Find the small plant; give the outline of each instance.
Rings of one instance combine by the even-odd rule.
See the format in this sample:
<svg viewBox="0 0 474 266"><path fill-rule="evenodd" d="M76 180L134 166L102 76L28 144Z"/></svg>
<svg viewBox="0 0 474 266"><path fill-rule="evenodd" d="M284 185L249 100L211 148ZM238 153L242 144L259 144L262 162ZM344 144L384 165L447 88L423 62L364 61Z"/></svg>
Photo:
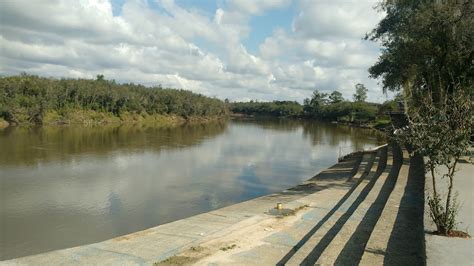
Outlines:
<svg viewBox="0 0 474 266"><path fill-rule="evenodd" d="M450 209L446 211L442 203L442 200L439 194L433 194L433 196L428 196L427 201L428 199L429 213L432 220L436 224L438 233L443 235L447 235L455 228L457 223L456 218L459 208L456 198L454 197L452 201Z"/></svg>
<svg viewBox="0 0 474 266"><path fill-rule="evenodd" d="M233 249L237 247L237 245L235 244L230 245L225 247L220 248L220 250L225 251Z"/></svg>
<svg viewBox="0 0 474 266"><path fill-rule="evenodd" d="M456 219L459 208L457 197L453 194L454 178L459 160L468 150L471 144L470 138L473 126L472 103L471 98L460 89L447 96L444 101L433 101L430 93L418 97L419 105L411 109L407 115L409 122L409 127L404 133L399 135L401 139L412 151L426 157L425 171L430 173L432 185L432 194L427 199L429 208L430 216L437 228L437 233L441 235L452 235L453 231L457 224ZM444 200L438 190L437 183L438 170L440 166L445 168L445 172L441 175L441 179L446 181L448 184L447 194Z"/></svg>
<svg viewBox="0 0 474 266"><path fill-rule="evenodd" d="M192 246L191 248L190 246L190 251L197 252L201 252L205 249L203 247L199 246Z"/></svg>
<svg viewBox="0 0 474 266"><path fill-rule="evenodd" d="M284 217L296 215L297 212L310 206L307 204L299 206L294 209L279 209L275 208L277 214L277 218L284 218Z"/></svg>

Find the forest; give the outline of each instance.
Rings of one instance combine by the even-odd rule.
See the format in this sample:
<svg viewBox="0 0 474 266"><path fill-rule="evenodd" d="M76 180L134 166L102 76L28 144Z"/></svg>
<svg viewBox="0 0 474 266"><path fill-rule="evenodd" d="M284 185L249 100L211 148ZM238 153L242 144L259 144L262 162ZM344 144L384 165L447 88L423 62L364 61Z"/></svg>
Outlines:
<svg viewBox="0 0 474 266"><path fill-rule="evenodd" d="M144 117L163 116L175 116L186 120L195 117L208 117L223 116L228 114L228 109L223 101L194 93L190 91L165 88L160 86L148 87L131 83L125 84L119 84L112 80L106 80L103 75L98 75L96 79L59 79L39 77L32 75L23 74L18 76L0 77L0 117L10 124L22 124L27 123L40 125L44 123L80 123L87 121L103 123L113 121L122 121L132 119L136 120Z"/></svg>
<svg viewBox="0 0 474 266"><path fill-rule="evenodd" d="M262 102L257 101L241 102L235 102L223 101L185 90L166 88L159 86L149 87L131 83L120 84L112 80L106 80L103 75L98 75L96 79L59 79L39 77L33 75L23 74L18 76L0 77L0 118L12 125L17 124L93 124L143 122L152 123L173 123L191 120L198 118L223 117L231 113L244 115L299 118L313 119L379 127L389 124L387 112L395 110L397 106L396 100L388 101L382 104L366 102L367 90L363 84L356 84L352 102L344 99L341 93L336 90L329 94L315 90L310 98L305 99L303 104L293 101L284 101Z"/></svg>
<svg viewBox="0 0 474 266"><path fill-rule="evenodd" d="M256 116L264 116L287 117L313 119L327 121L335 121L343 123L360 125L373 126L380 128L390 124L388 113L394 111L398 111L398 105L402 100L401 96L397 96L394 100L389 100L382 103L371 103L366 101L367 97L367 90L363 84L356 84L352 102L343 98L341 93L337 91L330 93L323 93L316 89L310 98L305 99L303 105L293 101L284 101L262 102L257 101L243 102L235 102L230 104L230 109L233 113Z"/></svg>
<svg viewBox="0 0 474 266"><path fill-rule="evenodd" d="M292 117L301 116L303 109L302 105L295 101L282 101L264 102L252 101L246 102L234 102L230 104L230 108L232 112L237 114L252 115L266 116L279 117Z"/></svg>

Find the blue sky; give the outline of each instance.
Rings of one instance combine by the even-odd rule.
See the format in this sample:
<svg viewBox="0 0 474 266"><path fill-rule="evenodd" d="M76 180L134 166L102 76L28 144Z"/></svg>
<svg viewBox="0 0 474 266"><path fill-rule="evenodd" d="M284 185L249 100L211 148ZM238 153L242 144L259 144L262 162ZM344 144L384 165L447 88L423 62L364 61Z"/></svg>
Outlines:
<svg viewBox="0 0 474 266"><path fill-rule="evenodd" d="M258 14L250 17L249 21L250 31L247 37L242 40L242 43L250 53L257 54L259 49L259 45L268 37L270 37L276 28L282 28L290 31L292 22L295 12L294 5L289 4L284 8L271 9L261 14ZM211 19L213 18L217 9L221 8L225 9L227 6L227 2L223 1L195 0L178 0L174 2L185 9L196 10ZM157 1L147 0L146 3L152 9L163 14L170 15ZM113 0L111 2L114 15L120 15L122 7L126 0ZM214 50L212 45L199 37L194 40L198 44L203 45L199 47L209 50Z"/></svg>
<svg viewBox="0 0 474 266"><path fill-rule="evenodd" d="M271 36L274 30L278 28L282 28L288 31L291 30L291 25L293 18L294 14L294 10L291 5L289 8L280 9L272 10L268 11L261 15L253 16L250 20L250 24L251 30L249 36L243 40L243 43L250 52L256 54L258 53L259 46L266 38Z"/></svg>
<svg viewBox="0 0 474 266"><path fill-rule="evenodd" d="M383 15L374 10L375 1L337 0L212 0L60 0L56 3L45 1L16 0L0 2L2 21L0 35L1 59L0 74L8 75L26 72L43 76L93 78L99 73L121 82L133 82L148 85L160 84L171 87L188 89L206 95L235 100L296 100L301 102L316 89L327 92L334 90L342 92L344 97L350 99L356 83L364 83L369 90L369 100L380 102L386 99L376 81L368 78L367 68L374 63L379 54L379 45L361 39L363 35L374 27Z"/></svg>

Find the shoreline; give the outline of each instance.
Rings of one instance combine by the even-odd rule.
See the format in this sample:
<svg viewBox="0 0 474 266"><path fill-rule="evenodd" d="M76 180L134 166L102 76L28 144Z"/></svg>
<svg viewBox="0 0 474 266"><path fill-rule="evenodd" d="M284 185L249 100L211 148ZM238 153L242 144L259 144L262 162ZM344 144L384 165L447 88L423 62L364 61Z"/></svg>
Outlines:
<svg viewBox="0 0 474 266"><path fill-rule="evenodd" d="M377 132L387 133L387 129L392 125L391 122L381 126L377 125L376 121L369 123L350 122L342 121L336 121L316 119L314 118L302 116L275 116L255 115L251 115L239 113L233 113L228 116L232 119L289 119L307 121L314 121L333 124L338 125L342 125L355 128L369 129L379 131Z"/></svg>
<svg viewBox="0 0 474 266"><path fill-rule="evenodd" d="M260 116L237 114L232 114L220 116L191 116L186 118L181 116L173 115L167 115L155 114L155 115L131 113L125 113L119 116L104 112L99 112L88 110L81 110L72 115L68 114L64 115L60 115L56 112L48 112L45 116L44 122L40 125L29 122L17 123L10 123L0 117L0 131L10 127L53 127L76 126L92 127L111 126L120 126L127 125L132 126L137 125L155 127L174 127L186 124L205 124L210 122L221 121L232 119L284 119L302 121L318 122L345 126L353 128L358 128L372 130L382 134L387 134L387 129L353 123L321 120L303 117L282 117Z"/></svg>
<svg viewBox="0 0 474 266"><path fill-rule="evenodd" d="M191 116L186 118L181 116L173 115L165 115L155 114L155 115L131 113L123 113L119 117L109 113L86 110L82 110L72 114L60 115L55 112L50 112L45 115L44 122L40 125L28 122L18 123L10 123L2 118L0 118L0 130L12 127L53 127L76 126L92 127L111 126L134 125L144 125L154 127L172 127L187 124L204 124L210 122L225 120L229 119L229 116Z"/></svg>

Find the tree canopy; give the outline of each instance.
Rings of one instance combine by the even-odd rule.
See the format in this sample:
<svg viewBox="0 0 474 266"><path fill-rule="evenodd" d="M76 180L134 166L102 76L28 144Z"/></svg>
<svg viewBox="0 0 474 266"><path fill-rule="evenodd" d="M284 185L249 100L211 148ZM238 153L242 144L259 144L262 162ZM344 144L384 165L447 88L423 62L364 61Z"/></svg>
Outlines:
<svg viewBox="0 0 474 266"><path fill-rule="evenodd" d="M343 94L338 91L334 91L329 95L329 99L331 103L336 103L344 101L344 99L342 95Z"/></svg>
<svg viewBox="0 0 474 266"><path fill-rule="evenodd" d="M371 77L376 78L381 78L384 90L398 91L403 89L408 100L414 100L419 93L428 92L433 95L435 101L441 101L444 95L452 93L454 89L472 90L474 71L473 63L474 57L474 33L473 29L474 21L474 3L468 0L450 1L398 0L394 1L382 1L379 8L387 14L374 30L368 34L365 38L380 42L383 47L382 53L377 62L369 70Z"/></svg>
<svg viewBox="0 0 474 266"><path fill-rule="evenodd" d="M297 116L301 114L302 110L302 106L298 103L293 101L284 101L262 102L251 101L249 102L236 102L231 104L230 108L232 112L237 113L249 115L256 115L269 116L286 117Z"/></svg>
<svg viewBox="0 0 474 266"><path fill-rule="evenodd" d="M144 114L176 115L186 118L192 116L208 116L223 115L228 112L225 103L218 99L208 97L185 90L165 89L159 87L147 87L131 83L125 84L119 84L114 81L105 80L104 75L98 75L96 80L84 79L62 79L44 78L25 74L20 76L0 77L0 117L11 123L32 122L41 125L43 116L46 111L55 111L59 113L69 110L91 110L99 112L106 112L118 116L125 112Z"/></svg>
<svg viewBox="0 0 474 266"><path fill-rule="evenodd" d="M336 121L345 123L366 124L371 124L379 128L383 128L389 124L389 119L386 112L394 111L398 105L393 101L387 101L383 104L371 103L365 102L366 96L366 91L365 86L361 84L357 84L356 88L362 89L361 96L357 99L361 99L361 101L352 102L344 100L341 93L337 91L333 91L330 93L325 93L318 90L313 91L311 97L305 99L303 105L299 104L298 102L286 101L260 102L256 101L230 103L230 110L234 113L249 115L281 117L298 117L330 121Z"/></svg>
<svg viewBox="0 0 474 266"><path fill-rule="evenodd" d="M353 96L354 101L357 102L365 102L367 98L367 94L368 90L363 84L359 83L355 85L356 92L355 93Z"/></svg>

